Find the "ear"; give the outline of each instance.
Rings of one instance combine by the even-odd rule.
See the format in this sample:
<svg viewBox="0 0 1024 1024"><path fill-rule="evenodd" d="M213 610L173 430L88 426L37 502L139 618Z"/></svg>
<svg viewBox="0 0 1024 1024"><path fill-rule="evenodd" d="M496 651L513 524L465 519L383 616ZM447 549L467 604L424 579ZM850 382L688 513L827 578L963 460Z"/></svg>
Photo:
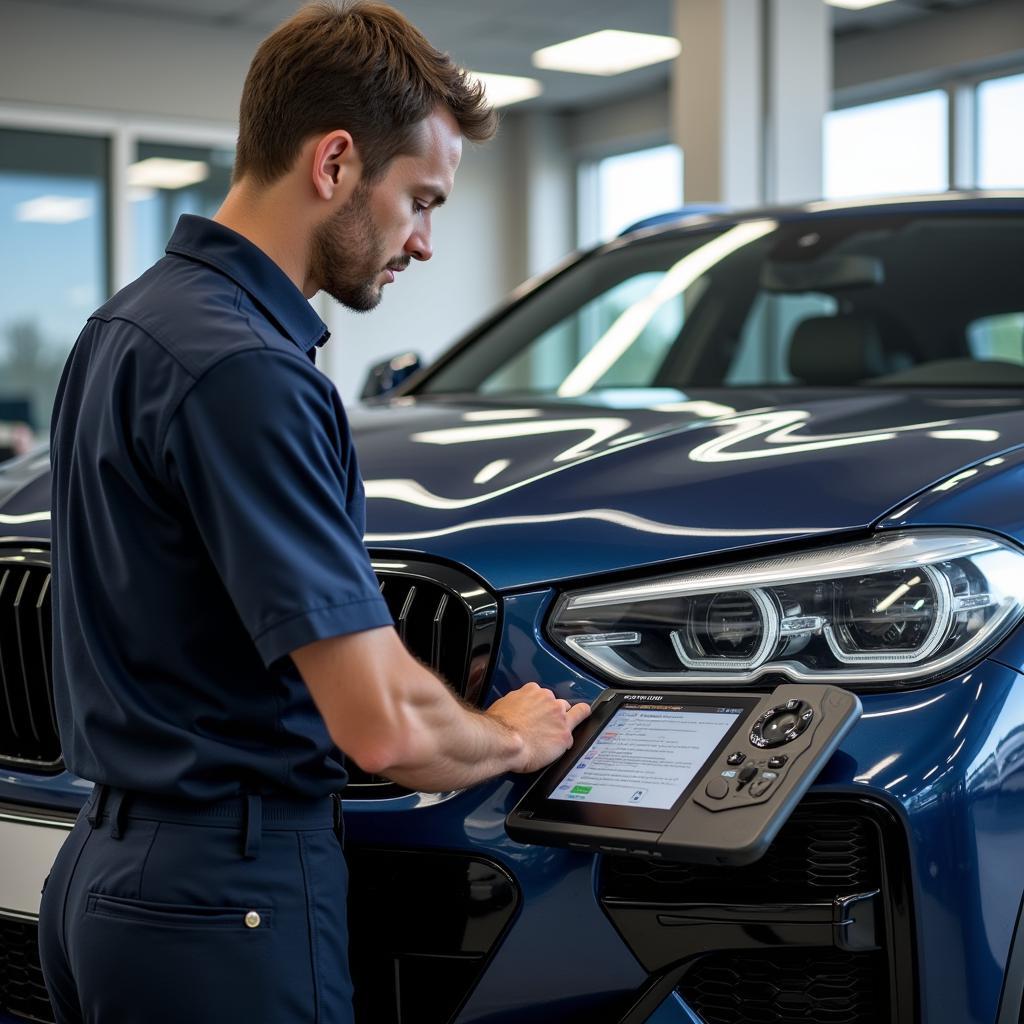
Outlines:
<svg viewBox="0 0 1024 1024"><path fill-rule="evenodd" d="M362 165L349 132L342 130L336 130L316 140L312 165L312 184L317 195L326 201L338 200L345 201L355 188L362 173Z"/></svg>

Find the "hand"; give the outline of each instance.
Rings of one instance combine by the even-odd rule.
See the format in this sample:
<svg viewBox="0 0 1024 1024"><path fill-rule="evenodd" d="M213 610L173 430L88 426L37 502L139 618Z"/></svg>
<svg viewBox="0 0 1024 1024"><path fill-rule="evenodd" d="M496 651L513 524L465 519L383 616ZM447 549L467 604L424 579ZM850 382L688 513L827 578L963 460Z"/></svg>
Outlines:
<svg viewBox="0 0 1024 1024"><path fill-rule="evenodd" d="M534 682L529 682L497 700L485 714L497 720L520 736L523 741L523 749L519 761L513 770L525 773L536 771L557 759L572 745L572 731L590 715L590 706L584 702L572 705L566 700L556 698L553 693Z"/></svg>

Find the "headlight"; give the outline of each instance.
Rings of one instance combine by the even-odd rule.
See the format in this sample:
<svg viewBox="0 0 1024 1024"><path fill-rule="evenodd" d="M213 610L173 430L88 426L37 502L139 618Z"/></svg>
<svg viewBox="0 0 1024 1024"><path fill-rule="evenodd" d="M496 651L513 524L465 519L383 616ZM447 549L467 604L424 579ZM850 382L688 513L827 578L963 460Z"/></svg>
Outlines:
<svg viewBox="0 0 1024 1024"><path fill-rule="evenodd" d="M993 647L1019 620L1024 609L1024 553L995 537L965 532L883 533L871 540L659 578L640 583L590 589L564 595L557 605L549 626L551 638L567 652L612 678L633 684L749 682L771 672L795 679L895 685L944 672L951 674Z"/></svg>

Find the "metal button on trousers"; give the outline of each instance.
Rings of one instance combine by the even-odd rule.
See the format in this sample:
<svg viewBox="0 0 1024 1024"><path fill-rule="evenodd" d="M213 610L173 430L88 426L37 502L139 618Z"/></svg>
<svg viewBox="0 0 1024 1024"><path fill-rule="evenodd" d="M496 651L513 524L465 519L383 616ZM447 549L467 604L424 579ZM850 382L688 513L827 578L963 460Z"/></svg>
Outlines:
<svg viewBox="0 0 1024 1024"><path fill-rule="evenodd" d="M333 801L294 801L245 798L197 806L96 788L58 855L43 895L40 919L40 951L45 981L59 1024L219 1024L244 1020L248 1024L353 1024L347 953L347 871L340 843L340 824Z"/></svg>

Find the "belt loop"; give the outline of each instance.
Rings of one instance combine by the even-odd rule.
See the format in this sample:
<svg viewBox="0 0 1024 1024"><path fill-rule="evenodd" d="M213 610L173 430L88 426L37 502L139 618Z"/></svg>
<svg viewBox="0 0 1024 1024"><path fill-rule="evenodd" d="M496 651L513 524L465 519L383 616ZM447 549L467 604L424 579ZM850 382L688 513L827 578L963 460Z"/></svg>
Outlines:
<svg viewBox="0 0 1024 1024"><path fill-rule="evenodd" d="M335 792L331 794L332 807L333 827L337 840L343 851L345 832L342 801L341 793Z"/></svg>
<svg viewBox="0 0 1024 1024"><path fill-rule="evenodd" d="M246 800L243 833L243 856L247 859L255 859L259 853L262 828L262 798L257 794L246 794Z"/></svg>
<svg viewBox="0 0 1024 1024"><path fill-rule="evenodd" d="M110 802L110 817L111 821L110 830L110 836L115 839L121 839L123 834L123 811L125 792L119 789L115 789L111 791Z"/></svg>
<svg viewBox="0 0 1024 1024"><path fill-rule="evenodd" d="M94 830L97 827L103 815L106 800L110 789L105 784L99 783L94 784L93 801L87 817L87 821Z"/></svg>

